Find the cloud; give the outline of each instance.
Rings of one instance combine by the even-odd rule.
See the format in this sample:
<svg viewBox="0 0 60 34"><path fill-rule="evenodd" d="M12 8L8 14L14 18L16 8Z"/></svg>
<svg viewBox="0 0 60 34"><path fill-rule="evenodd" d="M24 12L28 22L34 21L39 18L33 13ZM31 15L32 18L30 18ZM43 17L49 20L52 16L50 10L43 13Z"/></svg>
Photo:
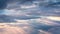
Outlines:
<svg viewBox="0 0 60 34"><path fill-rule="evenodd" d="M7 7L7 0L0 0L0 9L3 9Z"/></svg>
<svg viewBox="0 0 60 34"><path fill-rule="evenodd" d="M59 8L55 9L57 8L50 7L46 7L47 5L48 4L49 4L49 0L48 3L45 1L37 0L9 0L8 2L6 1L4 0L4 2L6 2L7 6L5 9L0 12L0 14L10 16L7 18L11 18L12 22L13 21L16 19L20 20L24 20L35 19L40 18L40 16L60 16L59 14L60 14L59 10L60 12ZM42 7L41 5L42 3ZM12 1L12 2L11 3L11 1ZM2 11L3 11L3 12L2 13ZM4 18L5 18L5 17L4 16ZM2 18L2 20L3 20L3 19Z"/></svg>
<svg viewBox="0 0 60 34"><path fill-rule="evenodd" d="M15 22L14 19L9 16L5 15L0 15L0 23L7 22Z"/></svg>
<svg viewBox="0 0 60 34"><path fill-rule="evenodd" d="M1 8L0 8L0 24L2 23L3 24L4 23L4 25L1 25L0 27L4 29L0 29L0 30L6 29L6 30L4 30L4 32L8 32L8 34L13 32L14 34L20 34L20 31L22 34L25 34L26 33L26 34L49 34L52 33L52 32L51 33L49 29L51 29L52 27L55 27L55 26L60 26L60 19L59 19L60 17L59 16L60 16L60 8L58 8L58 6L55 7L55 6L54 7L50 5L49 5L51 2L49 3L49 0L47 1L46 0L7 0L7 1L6 0L0 0L0 6ZM1 3L3 4L1 5ZM5 27L4 25L6 25ZM12 31L12 32L9 32ZM1 2L2 1L2 2ZM54 2L54 1L53 1ZM59 22L59 23L58 22ZM7 31L6 31L7 30ZM49 30L49 31L48 31ZM22 31L22 32L21 31Z"/></svg>
<svg viewBox="0 0 60 34"><path fill-rule="evenodd" d="M49 32L47 32L43 30L37 30L41 33L38 34L52 34Z"/></svg>
<svg viewBox="0 0 60 34"><path fill-rule="evenodd" d="M4 24L0 24L0 34L27 34L22 28L18 27L16 27Z"/></svg>
<svg viewBox="0 0 60 34"><path fill-rule="evenodd" d="M41 17L43 18L33 19L31 19L30 22L35 24L36 23L38 24L36 25L44 24L42 25L54 26L59 26L59 24L60 26L59 21L55 21L48 19L44 17L45 18Z"/></svg>
<svg viewBox="0 0 60 34"><path fill-rule="evenodd" d="M35 0L0 0L0 9L3 9L7 8L8 4L16 3L21 4L27 3L28 1L28 3L33 1Z"/></svg>
<svg viewBox="0 0 60 34"><path fill-rule="evenodd" d="M32 19L30 20L17 20L18 23L12 23L14 22L10 23L0 23L0 24L4 24L8 26L9 28L9 26L15 28L13 27L21 28L28 34L42 34L45 33L43 34L53 33L47 30L52 29L50 28L54 27L57 25L52 26L54 25L45 24L45 22L43 23L41 23L40 19ZM52 22L51 24L53 24ZM14 28L13 30L15 30ZM45 20L46 20L46 19L45 18ZM19 24L19 22L20 22L20 23Z"/></svg>
<svg viewBox="0 0 60 34"><path fill-rule="evenodd" d="M54 27L50 29L47 31L52 33L50 34L60 34L59 30L60 32L60 27ZM56 31L56 29L57 29L57 30Z"/></svg>
<svg viewBox="0 0 60 34"><path fill-rule="evenodd" d="M22 4L21 8L25 9L32 8L36 7L36 5L30 5L32 6L27 5L29 6L23 6Z"/></svg>
<svg viewBox="0 0 60 34"><path fill-rule="evenodd" d="M55 21L60 21L60 17L58 16L51 16L49 17L45 17L48 19Z"/></svg>
<svg viewBox="0 0 60 34"><path fill-rule="evenodd" d="M5 15L0 15L0 23L3 22L4 23L5 22L9 22L7 23L11 22L15 22L19 20L23 20L35 19L39 18L40 17L36 17L24 16L19 16L17 17ZM21 22L22 22L23 21L21 21Z"/></svg>
<svg viewBox="0 0 60 34"><path fill-rule="evenodd" d="M26 34L24 33L29 34L37 34L37 30L36 30L31 26L27 25L23 25L19 24L20 25L16 24L10 24L9 22L9 26L7 23L3 24L0 23L0 27L5 30L2 30L7 34L6 32L7 30L8 34L12 33L17 34ZM15 27L15 25L16 25L16 26ZM17 25L18 25L18 26L17 27ZM22 26L22 27L21 28L21 26ZM25 28L26 27L28 28ZM12 31L12 29L13 29L13 30ZM10 32L11 31L13 32ZM17 32L16 33L16 31L17 31Z"/></svg>

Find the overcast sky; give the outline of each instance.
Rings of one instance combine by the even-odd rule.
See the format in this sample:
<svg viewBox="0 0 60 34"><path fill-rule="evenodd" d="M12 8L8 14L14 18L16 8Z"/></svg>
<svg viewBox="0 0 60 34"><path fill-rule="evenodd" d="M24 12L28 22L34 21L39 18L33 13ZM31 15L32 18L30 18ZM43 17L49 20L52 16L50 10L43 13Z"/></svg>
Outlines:
<svg viewBox="0 0 60 34"><path fill-rule="evenodd" d="M26 33L26 34L55 34L57 33L60 34L59 32L60 32L60 0L0 0L0 32L3 32L3 31L7 33L8 32L8 34L11 34L12 32L9 31L13 31L14 34L17 34L17 33L20 34L20 31L22 34L25 34ZM15 33L15 31L19 31ZM3 28L2 30L1 28ZM4 32L3 34L5 34ZM55 30L58 29L58 30ZM3 30L3 29L5 29ZM6 30L8 30L6 31ZM4 26L3 25L4 25ZM6 26L5 26L6 25ZM7 26L8 26L8 27ZM13 28L12 28L13 27ZM50 28L51 28L51 29ZM20 30L21 30L21 31Z"/></svg>

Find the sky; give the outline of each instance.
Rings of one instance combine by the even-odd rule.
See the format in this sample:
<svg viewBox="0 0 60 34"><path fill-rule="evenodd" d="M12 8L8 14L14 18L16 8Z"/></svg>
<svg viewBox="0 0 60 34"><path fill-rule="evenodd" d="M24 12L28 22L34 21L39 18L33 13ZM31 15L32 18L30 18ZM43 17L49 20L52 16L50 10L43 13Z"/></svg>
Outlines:
<svg viewBox="0 0 60 34"><path fill-rule="evenodd" d="M60 0L0 0L0 25L1 27L0 28L3 28L2 30L3 30L0 34L4 34L4 33L2 33L4 31L4 32L7 32L8 31L9 33L6 33L6 34L13 34L14 33L14 34L20 34L19 32L21 32L21 34L27 33L26 34L55 34L58 33L59 34L59 31L60 31ZM53 30L59 29L59 30L56 31ZM18 31L18 32L15 33L15 30ZM22 30L23 32L19 31L19 30ZM10 31L13 31L13 33L11 33ZM7 26L5 26L6 24ZM14 29L15 27L16 29ZM3 29L5 29L5 31ZM10 28L11 30L9 30ZM8 30L6 31L6 30ZM2 25L3 25L3 26ZM8 26L8 27L7 26ZM5 27L5 28L4 27ZM13 28L12 27L13 27ZM0 29L1 30L1 29ZM18 30L17 29L18 29Z"/></svg>

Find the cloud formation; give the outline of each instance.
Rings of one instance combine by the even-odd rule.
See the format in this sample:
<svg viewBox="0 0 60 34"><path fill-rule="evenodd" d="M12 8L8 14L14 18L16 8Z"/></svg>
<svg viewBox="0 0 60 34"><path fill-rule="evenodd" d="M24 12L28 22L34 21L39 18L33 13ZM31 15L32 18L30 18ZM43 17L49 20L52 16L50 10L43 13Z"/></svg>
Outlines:
<svg viewBox="0 0 60 34"><path fill-rule="evenodd" d="M0 34L27 34L24 30L19 27L16 27L3 24L0 24Z"/></svg>
<svg viewBox="0 0 60 34"><path fill-rule="evenodd" d="M5 9L7 6L7 0L0 0L0 9Z"/></svg>
<svg viewBox="0 0 60 34"><path fill-rule="evenodd" d="M58 33L59 34L59 31L60 27L59 29L60 25L60 4L59 6L60 3L58 1L60 0L54 1L56 0L0 0L0 34L52 34ZM56 30L57 29L59 30ZM11 32L10 33L10 31L11 31ZM3 32L4 33L2 33L2 32ZM7 33L7 32L8 32L9 33Z"/></svg>
<svg viewBox="0 0 60 34"><path fill-rule="evenodd" d="M0 0L0 1L2 3L1 6L0 6L1 8L0 8L0 14L3 16L3 15L9 16L6 18L4 17L6 20L3 20L3 18L0 21L5 21L9 19L9 21L6 22L10 22L10 19L11 21L15 21L15 20L29 20L29 19L37 19L40 18L41 16L60 16L59 14L60 14L60 12L59 12L60 10L59 10L60 8L58 8L58 6L55 7L50 6L50 3L52 3L53 4L54 3L57 3L53 1L50 1L49 0L47 1L47 0ZM9 18L7 19L7 18ZM55 5L55 4L54 4ZM58 4L57 5L58 5ZM6 5L6 6L5 6Z"/></svg>

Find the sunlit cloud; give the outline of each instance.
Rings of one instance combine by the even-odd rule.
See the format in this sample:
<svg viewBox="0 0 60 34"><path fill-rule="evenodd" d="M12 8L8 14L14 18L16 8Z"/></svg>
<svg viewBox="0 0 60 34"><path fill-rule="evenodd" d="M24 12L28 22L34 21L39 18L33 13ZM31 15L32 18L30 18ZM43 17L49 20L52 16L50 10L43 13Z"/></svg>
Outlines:
<svg viewBox="0 0 60 34"><path fill-rule="evenodd" d="M45 18L55 21L60 21L60 17L58 16L49 16Z"/></svg>
<svg viewBox="0 0 60 34"><path fill-rule="evenodd" d="M60 25L60 24L57 23L44 17L36 19L33 19L29 22L35 22L43 24L52 26L55 25Z"/></svg>
<svg viewBox="0 0 60 34"><path fill-rule="evenodd" d="M17 23L26 24L30 23L29 22L29 20L16 20Z"/></svg>
<svg viewBox="0 0 60 34"><path fill-rule="evenodd" d="M0 34L27 34L22 28L18 27L11 26L3 24L0 24L0 31L1 29Z"/></svg>

